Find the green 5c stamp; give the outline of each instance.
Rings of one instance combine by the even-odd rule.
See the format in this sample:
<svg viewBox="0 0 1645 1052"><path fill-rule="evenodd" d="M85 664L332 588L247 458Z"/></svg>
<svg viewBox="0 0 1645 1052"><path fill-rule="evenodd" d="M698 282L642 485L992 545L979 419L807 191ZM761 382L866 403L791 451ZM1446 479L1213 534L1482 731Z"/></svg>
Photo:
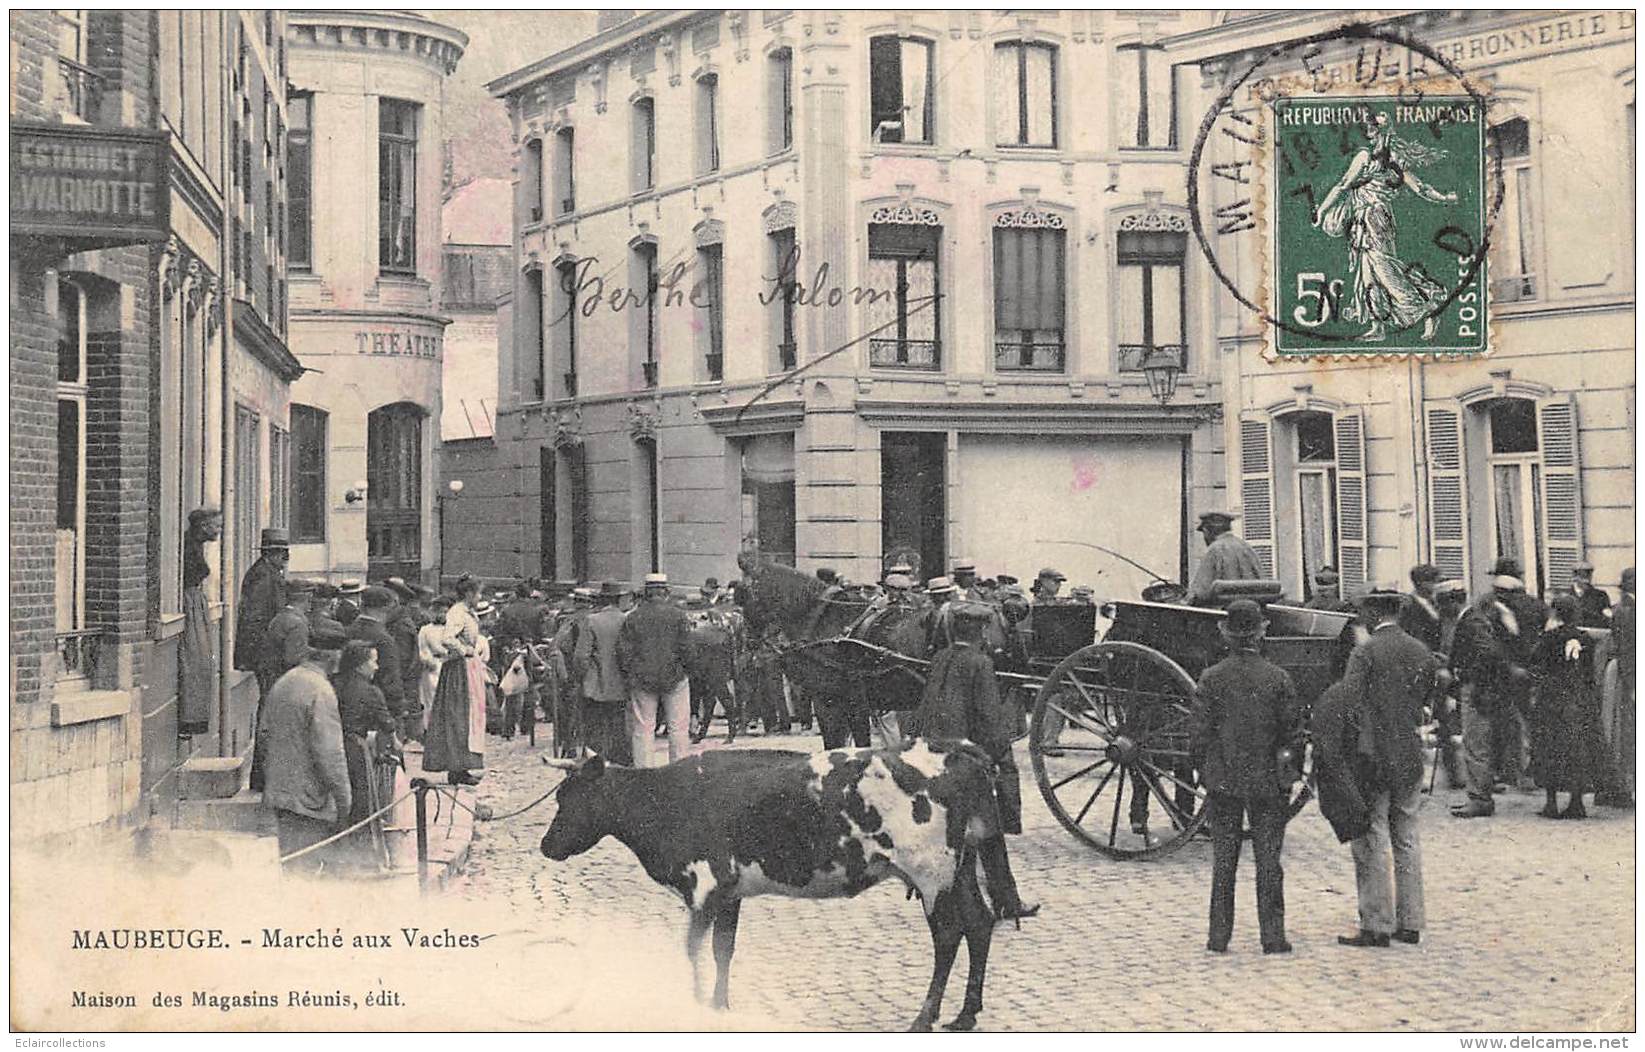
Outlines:
<svg viewBox="0 0 1645 1052"><path fill-rule="evenodd" d="M1271 299L1276 351L1281 355L1420 353L1434 355L1484 354L1487 350L1486 273L1487 209L1483 106L1477 97L1416 96L1292 97L1275 99L1270 228L1273 238Z"/></svg>

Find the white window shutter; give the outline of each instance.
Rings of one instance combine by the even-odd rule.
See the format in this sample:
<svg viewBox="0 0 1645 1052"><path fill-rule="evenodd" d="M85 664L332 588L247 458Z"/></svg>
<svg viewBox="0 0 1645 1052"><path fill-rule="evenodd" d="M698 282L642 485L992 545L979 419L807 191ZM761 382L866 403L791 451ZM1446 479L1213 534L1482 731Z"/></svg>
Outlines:
<svg viewBox="0 0 1645 1052"><path fill-rule="evenodd" d="M1346 598L1364 591L1368 582L1368 509L1363 415L1358 409L1337 412L1333 419L1337 465L1336 506L1338 542L1337 564L1341 595Z"/></svg>
<svg viewBox="0 0 1645 1052"><path fill-rule="evenodd" d="M1240 461L1243 537L1256 553L1264 576L1270 578L1275 577L1272 461L1271 450L1271 425L1266 419L1242 419L1240 423Z"/></svg>
<svg viewBox="0 0 1645 1052"><path fill-rule="evenodd" d="M1430 405L1426 411L1426 440L1428 456L1428 523L1431 547L1430 558L1445 579L1469 580L1468 529L1468 511L1463 440L1463 411L1460 405Z"/></svg>
<svg viewBox="0 0 1645 1052"><path fill-rule="evenodd" d="M1544 577L1548 594L1569 588L1572 568L1580 561L1582 553L1582 514L1579 480L1579 443L1574 401L1568 394L1538 400L1538 437L1542 463L1540 473Z"/></svg>

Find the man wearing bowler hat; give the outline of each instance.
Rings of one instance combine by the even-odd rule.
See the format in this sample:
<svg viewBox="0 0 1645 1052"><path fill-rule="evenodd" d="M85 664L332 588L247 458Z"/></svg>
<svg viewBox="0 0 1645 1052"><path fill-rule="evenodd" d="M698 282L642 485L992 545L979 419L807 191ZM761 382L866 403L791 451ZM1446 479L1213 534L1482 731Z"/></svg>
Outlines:
<svg viewBox="0 0 1645 1052"><path fill-rule="evenodd" d="M264 663L266 629L275 616L285 605L285 575L289 557L289 547L286 531L278 528L265 528L261 533L260 556L243 575L236 620L233 664L236 669L260 673ZM260 692L266 694L267 685L259 678Z"/></svg>
<svg viewBox="0 0 1645 1052"><path fill-rule="evenodd" d="M1570 591L1578 598L1579 626L1586 628L1611 628L1611 601L1605 590L1595 587L1593 583L1594 569L1592 563L1582 562L1573 567Z"/></svg>
<svg viewBox="0 0 1645 1052"><path fill-rule="evenodd" d="M1189 600L1193 605L1204 606L1214 605L1215 583L1220 580L1257 580L1264 577L1255 551L1242 539L1231 532L1234 515L1221 509L1201 513L1197 530L1205 538L1207 549L1196 569L1189 588Z"/></svg>
<svg viewBox="0 0 1645 1052"><path fill-rule="evenodd" d="M1296 777L1293 757L1301 756L1302 709L1290 674L1265 659L1258 650L1267 622L1254 600L1234 600L1217 624L1232 653L1201 675L1191 723L1191 742L1209 797L1209 816L1213 845L1213 872L1207 950L1226 953L1233 929L1236 874L1245 815L1249 815L1256 864L1257 904L1262 947L1265 955L1292 952L1286 937L1281 858L1290 786Z"/></svg>
<svg viewBox="0 0 1645 1052"><path fill-rule="evenodd" d="M625 765L634 763L626 721L629 693L628 682L618 662L619 637L626 615L618 606L627 592L618 581L604 581L591 597L597 608L582 621L576 636L571 664L573 674L581 684L583 737L586 745L610 761Z"/></svg>
<svg viewBox="0 0 1645 1052"><path fill-rule="evenodd" d="M1365 624L1373 626L1370 636L1352 650L1342 682L1348 703L1360 713L1359 755L1367 759L1370 782L1364 794L1370 814L1370 830L1351 842L1358 893L1359 928L1355 934L1337 938L1340 944L1359 947L1388 947L1393 940L1416 945L1425 923L1421 849L1418 827L1424 761L1421 734L1425 704L1434 694L1438 664L1432 652L1398 626L1398 617L1405 598L1394 588L1377 588L1362 597Z"/></svg>

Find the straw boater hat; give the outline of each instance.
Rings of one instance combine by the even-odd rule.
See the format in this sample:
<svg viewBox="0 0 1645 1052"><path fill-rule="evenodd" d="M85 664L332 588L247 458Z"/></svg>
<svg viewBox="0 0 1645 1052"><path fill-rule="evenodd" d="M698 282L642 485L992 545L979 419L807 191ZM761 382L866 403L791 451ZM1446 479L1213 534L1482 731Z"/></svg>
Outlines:
<svg viewBox="0 0 1645 1052"><path fill-rule="evenodd" d="M932 596L951 593L956 590L950 578L945 575L928 579L926 592Z"/></svg>
<svg viewBox="0 0 1645 1052"><path fill-rule="evenodd" d="M1441 597L1453 595L1467 595L1467 586L1465 581L1461 579L1449 579L1440 582L1435 585L1434 593L1436 597Z"/></svg>
<svg viewBox="0 0 1645 1052"><path fill-rule="evenodd" d="M644 586L645 590L650 591L656 589L666 590L668 586L668 576L664 573L648 573L644 579Z"/></svg>
<svg viewBox="0 0 1645 1052"><path fill-rule="evenodd" d="M974 561L968 560L957 560L952 567L952 575L957 576L963 574L976 574L976 567Z"/></svg>
<svg viewBox="0 0 1645 1052"><path fill-rule="evenodd" d="M366 588L364 582L358 579L351 579L342 580L338 587L338 594L345 596L353 596L363 594Z"/></svg>

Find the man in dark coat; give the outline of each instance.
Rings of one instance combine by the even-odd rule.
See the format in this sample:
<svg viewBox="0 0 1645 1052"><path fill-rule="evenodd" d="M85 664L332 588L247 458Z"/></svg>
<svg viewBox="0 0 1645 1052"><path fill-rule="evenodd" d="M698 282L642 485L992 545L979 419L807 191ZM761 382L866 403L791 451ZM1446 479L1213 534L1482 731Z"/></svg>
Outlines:
<svg viewBox="0 0 1645 1052"><path fill-rule="evenodd" d="M1344 945L1386 947L1392 938L1415 945L1425 924L1420 841L1417 822L1422 797L1423 747L1420 732L1426 704L1434 692L1438 662L1430 650L1400 629L1397 618L1404 598L1392 589L1375 589L1362 599L1366 623L1373 626L1369 638L1354 647L1342 683L1361 716L1359 752L1371 760L1374 780L1366 797L1370 813L1370 829L1352 842L1359 901L1359 931L1337 940Z"/></svg>
<svg viewBox="0 0 1645 1052"><path fill-rule="evenodd" d="M1295 758L1301 756L1301 710L1291 676L1259 655L1258 648L1267 623L1255 601L1243 599L1232 602L1218 627L1233 652L1205 672L1200 680L1190 727L1191 743L1209 798L1208 804L1213 846L1213 870L1208 951L1226 953L1233 929L1235 881L1245 816L1249 814L1256 862L1258 915L1264 954L1289 953L1292 948L1285 935L1282 853L1290 783L1296 779Z"/></svg>
<svg viewBox="0 0 1645 1052"><path fill-rule="evenodd" d="M260 672L264 664L264 640L266 629L275 616L285 605L285 577L289 556L289 548L285 529L269 528L262 531L260 550L261 554L243 576L236 620L233 662L236 669ZM260 693L266 694L268 684L259 679Z"/></svg>
<svg viewBox="0 0 1645 1052"><path fill-rule="evenodd" d="M672 602L666 574L656 573L646 575L643 602L625 617L619 633L617 663L629 687L628 726L636 767L654 766L651 762L652 741L660 715L667 723L670 764L689 754L690 717L687 666L690 643L690 627L685 612Z"/></svg>
<svg viewBox="0 0 1645 1052"><path fill-rule="evenodd" d="M418 685L422 672L417 646L418 631L426 621L418 589L398 577L391 577L383 580L383 586L393 592L398 601L386 627L394 642L402 683L403 717L399 729L402 735L407 737L419 731L421 719Z"/></svg>
<svg viewBox="0 0 1645 1052"><path fill-rule="evenodd" d="M1636 721L1635 698L1636 652L1635 568L1630 567L1623 570L1619 581L1620 599L1613 612L1611 648L1614 664L1613 712L1607 721L1606 730L1610 755L1615 766L1615 784L1596 796L1596 805L1627 808L1633 806Z"/></svg>
<svg viewBox="0 0 1645 1052"><path fill-rule="evenodd" d="M983 604L959 602L952 605L954 641L938 652L932 662L920 706L910 717L904 731L911 737L970 740L988 754L996 766L995 787L1002 833L1022 833L1019 774L1012 755L1010 727L998 693L993 662L983 650L983 633L994 611ZM979 845L979 854L988 882L989 895L998 915L1007 919L1034 916L1040 907L1022 904L1010 872L1003 835Z"/></svg>
<svg viewBox="0 0 1645 1052"><path fill-rule="evenodd" d="M1595 587L1593 583L1594 569L1591 563L1583 562L1573 567L1570 591L1578 600L1578 626L1584 628L1610 628L1612 617L1610 598L1604 589Z"/></svg>
<svg viewBox="0 0 1645 1052"><path fill-rule="evenodd" d="M263 650L257 671L259 687L258 713L274 684L284 673L300 664L308 654L311 636L307 614L314 586L308 581L294 580L283 582L284 604L269 621L263 631L261 643ZM262 790L265 771L265 748L261 738L254 738L253 760L249 783L251 788Z"/></svg>
<svg viewBox="0 0 1645 1052"><path fill-rule="evenodd" d="M1310 725L1314 762L1314 776L1320 810L1340 842L1348 843L1366 834L1370 828L1370 814L1365 799L1366 788L1374 781L1367 770L1369 766L1358 751L1361 722L1359 708L1341 681L1328 686L1313 704Z"/></svg>
<svg viewBox="0 0 1645 1052"><path fill-rule="evenodd" d="M1497 560L1493 567L1492 589L1481 601L1481 608L1516 668L1529 669L1549 614L1546 604L1526 590L1522 569L1516 559L1505 557ZM1532 679L1527 675L1511 677L1504 685L1505 695L1495 714L1492 725L1498 777L1512 786L1526 777L1529 739L1525 720L1531 708Z"/></svg>
<svg viewBox="0 0 1645 1052"><path fill-rule="evenodd" d="M381 692L390 714L397 720L403 719L408 709L404 679L400 663L400 650L389 629L397 603L393 592L385 587L373 585L362 592L360 613L347 628L347 638L361 640L373 645L377 651L377 668L372 680Z"/></svg>
<svg viewBox="0 0 1645 1052"><path fill-rule="evenodd" d="M1499 709L1512 694L1515 669L1507 648L1479 605L1462 609L1452 632L1447 653L1450 670L1456 679L1462 719L1463 757L1467 801L1450 812L1457 818L1482 818L1494 815L1493 787L1498 776L1493 727ZM1449 606L1461 590L1461 582L1446 585L1441 597ZM1517 674L1521 678L1529 675L1522 667Z"/></svg>
<svg viewBox="0 0 1645 1052"><path fill-rule="evenodd" d="M1420 564L1409 571L1413 589L1406 597L1398 618L1400 626L1408 635L1422 643L1434 652L1441 652L1443 648L1441 638L1441 619L1434 592L1440 580L1440 570L1431 564Z"/></svg>

